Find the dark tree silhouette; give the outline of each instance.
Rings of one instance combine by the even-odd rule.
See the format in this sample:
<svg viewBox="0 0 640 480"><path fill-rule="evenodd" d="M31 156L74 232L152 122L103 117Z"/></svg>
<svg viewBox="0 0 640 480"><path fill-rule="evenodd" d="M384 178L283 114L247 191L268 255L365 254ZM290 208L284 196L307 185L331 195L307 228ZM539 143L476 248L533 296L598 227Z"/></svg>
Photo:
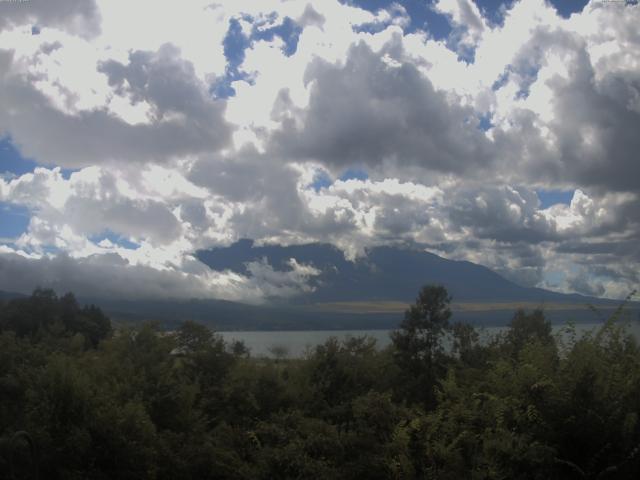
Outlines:
<svg viewBox="0 0 640 480"><path fill-rule="evenodd" d="M446 331L450 329L449 320L451 313L449 306L452 300L444 286L428 285L421 289L415 303L405 313L405 317L400 326L400 330L394 331L391 336L395 349L395 359L402 372L402 380L406 387L408 399L414 401L422 401L428 407L432 407L435 401L434 390L436 381L444 372L444 365L441 361L443 354L441 340Z"/></svg>

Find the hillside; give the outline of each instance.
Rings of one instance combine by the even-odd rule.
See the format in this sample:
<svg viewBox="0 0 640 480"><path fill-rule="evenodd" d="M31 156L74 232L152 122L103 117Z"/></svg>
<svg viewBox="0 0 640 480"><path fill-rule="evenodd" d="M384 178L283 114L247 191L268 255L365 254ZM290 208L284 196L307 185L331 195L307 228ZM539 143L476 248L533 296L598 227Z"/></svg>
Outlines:
<svg viewBox="0 0 640 480"><path fill-rule="evenodd" d="M251 240L242 240L230 246L197 252L197 257L215 271L229 270L244 275L250 275L247 263L264 260L277 271L288 271L290 258L301 264L311 265L322 273L310 280L313 291L287 300L273 299L265 305L251 305L219 300L194 299L182 301L139 301L87 299L100 305L117 320L132 322L149 319L160 320L171 329L182 320L190 319L206 323L219 330L311 330L396 328L408 304L414 301L416 293L425 284L443 284L453 297L452 309L456 320L482 325L506 325L517 308L534 309L541 306L552 323L597 321L599 317L587 305L597 305L603 318L620 302L572 294L568 295L536 288L527 288L514 283L483 266L464 261L451 261L428 252L419 246L386 246L369 249L366 256L353 262L347 261L340 250L328 244L314 244L287 246L255 246ZM628 309L634 317L638 315L638 304L631 304Z"/></svg>
<svg viewBox="0 0 640 480"><path fill-rule="evenodd" d="M353 262L346 260L340 250L328 244L314 244L287 246L254 246L252 240L242 240L228 247L199 251L196 256L211 268L218 271L229 270L248 275L246 264L264 259L276 270L284 271L290 268L288 262L293 258L300 264L312 265L322 273L312 281L315 291L294 299L294 303L302 304L309 303L369 301L392 301L411 302L419 288L426 284L440 284L445 286L456 302L501 302L610 303L604 300L573 294L567 295L536 288L526 288L509 281L486 267L469 262L449 260L428 252L420 245L402 246L384 246L368 249L365 256Z"/></svg>
<svg viewBox="0 0 640 480"><path fill-rule="evenodd" d="M275 270L284 271L290 268L289 262L293 257L299 264L312 265L322 273L310 280L314 291L289 299L272 299L261 306L214 299L123 299L96 297L79 298L82 303L98 305L109 314L116 323L139 323L145 321L159 321L164 327L173 329L184 320L196 320L221 331L242 330L321 330L344 329L389 329L397 327L407 306L414 301L416 294L424 284L443 284L453 297L452 308L455 320L481 325L506 325L517 308L532 310L541 306L552 323L597 321L608 315L620 302L572 294L568 295L536 288L527 288L514 283L483 266L463 261L452 261L430 253L418 246L387 246L369 249L366 256L353 262L346 260L340 250L328 244L314 244L290 246L254 246L252 240L242 240L228 247L199 251L196 256L203 262L216 271L230 270L245 275L250 275L247 263L266 260ZM632 318L638 317L640 306L637 302L627 305ZM0 292L0 298L14 298L18 293ZM595 304L601 311L600 317L588 308Z"/></svg>

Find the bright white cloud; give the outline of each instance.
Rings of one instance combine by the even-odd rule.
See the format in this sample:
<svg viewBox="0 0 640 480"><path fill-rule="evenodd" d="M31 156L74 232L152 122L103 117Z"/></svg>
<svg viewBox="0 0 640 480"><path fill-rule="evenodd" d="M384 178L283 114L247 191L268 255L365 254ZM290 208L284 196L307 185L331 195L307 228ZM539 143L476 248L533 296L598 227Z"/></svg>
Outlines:
<svg viewBox="0 0 640 480"><path fill-rule="evenodd" d="M0 135L8 135L22 154L47 167L25 174L2 175L0 201L27 208L31 217L26 232L0 247L0 288L30 288L37 277L52 285L66 277L66 288L89 292L101 284L111 294L219 297L254 301L305 292L317 270L292 262L284 273L261 261L248 266L249 275L213 272L192 257L196 250L249 237L261 242L300 243L319 240L337 245L352 259L369 246L399 241L418 242L443 255L482 263L522 283L602 295L621 295L638 282L640 219L637 154L640 138L640 6L595 2L565 20L545 0L522 0L513 4L500 26L489 23L472 0L440 0L434 7L449 18L453 28L448 40L436 41L426 32L405 33L412 20L400 3L374 13L333 0L312 2L230 0L181 2L65 1L65 9L34 0L28 6L0 2ZM575 190L571 203L543 208L536 190ZM235 62L225 57L225 42L232 19L241 25L242 45L226 45ZM369 180L338 180L346 170L366 170ZM222 100L213 93L220 84L229 81L236 94ZM297 28L295 40L272 33L287 22Z"/></svg>

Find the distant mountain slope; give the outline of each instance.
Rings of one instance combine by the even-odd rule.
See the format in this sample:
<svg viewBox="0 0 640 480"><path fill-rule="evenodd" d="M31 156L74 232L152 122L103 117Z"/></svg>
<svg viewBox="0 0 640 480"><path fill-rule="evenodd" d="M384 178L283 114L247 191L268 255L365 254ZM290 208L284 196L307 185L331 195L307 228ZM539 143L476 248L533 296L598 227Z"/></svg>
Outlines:
<svg viewBox="0 0 640 480"><path fill-rule="evenodd" d="M25 295L20 293L14 292L0 291L0 301L6 301L18 298L23 298L27 296Z"/></svg>
<svg viewBox="0 0 640 480"><path fill-rule="evenodd" d="M265 260L276 270L288 270L291 257L301 264L311 264L322 273L310 281L316 290L288 301L275 301L265 305L250 305L229 301L205 299L177 300L172 299L134 300L95 297L79 299L81 303L98 305L117 323L137 323L147 320L159 321L165 328L173 328L185 320L196 320L219 330L292 330L385 329L397 327L407 306L414 301L419 289L426 284L443 284L453 296L453 319L481 325L505 325L519 306L529 309L542 306L551 322L562 323L570 319L579 322L598 322L598 316L587 309L588 304L598 305L602 309L601 316L606 317L619 302L576 295L567 295L534 288L526 288L509 281L485 267L468 262L448 260L425 251L418 246L405 247L389 246L370 249L365 257L355 262L347 261L340 250L328 244L313 244L293 246L254 246L251 240L243 240L228 247L197 252L198 258L215 270L230 270L250 276L246 263ZM638 318L640 303L628 305L632 318ZM0 292L0 299L21 297L18 293Z"/></svg>
<svg viewBox="0 0 640 480"><path fill-rule="evenodd" d="M470 262L448 260L426 251L418 246L405 247L385 246L369 249L366 256L354 262L347 261L340 250L328 244L313 244L290 246L254 246L252 240L242 240L226 248L216 248L197 252L198 258L212 269L220 271L227 269L247 275L246 263L265 259L275 270L287 270L289 259L293 258L299 263L312 265L323 273L311 281L315 291L293 300L297 303L313 303L359 301L413 301L419 289L426 284L440 284L446 287L456 302L533 302L580 303L592 301L600 303L610 303L604 300L590 298L575 294L567 295L536 288L526 288L509 281L487 268Z"/></svg>
<svg viewBox="0 0 640 480"><path fill-rule="evenodd" d="M146 321L159 321L164 328L173 329L186 320L193 320L210 326L219 331L248 330L324 330L357 329L382 329L395 328L402 316L396 312L373 315L369 314L341 312L327 312L320 309L291 306L251 305L227 301L198 299L186 300L124 300L92 298L80 300L84 303L92 303L100 306L112 319L117 324L134 324Z"/></svg>
<svg viewBox="0 0 640 480"><path fill-rule="evenodd" d="M375 302L359 305L346 302L326 303L303 305L252 305L216 300L123 300L99 298L80 299L82 303L92 303L100 306L116 324L135 324L145 321L159 321L164 328L173 329L186 320L194 320L207 325L219 331L250 330L364 330L397 328L409 303L397 302L385 309ZM537 303L474 304L452 304L453 321L461 321L479 325L494 326L507 325L518 307L529 309L537 308ZM569 320L577 322L598 322L612 313L614 306L600 307L602 318L587 309L586 302L571 304L545 304L545 316L553 323L564 323ZM637 304L626 309L633 319L638 319L640 311Z"/></svg>

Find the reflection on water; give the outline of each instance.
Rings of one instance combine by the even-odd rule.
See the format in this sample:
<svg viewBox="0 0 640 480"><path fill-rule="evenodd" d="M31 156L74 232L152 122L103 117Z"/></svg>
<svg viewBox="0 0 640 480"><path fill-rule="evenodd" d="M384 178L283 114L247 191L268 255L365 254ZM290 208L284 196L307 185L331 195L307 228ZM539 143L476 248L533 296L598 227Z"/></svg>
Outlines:
<svg viewBox="0 0 640 480"><path fill-rule="evenodd" d="M366 335L375 338L378 348L383 348L391 344L390 330L325 330L321 331L244 331L218 332L228 341L241 340L249 348L252 356L285 357L302 357L306 352L323 343L330 337L336 337L342 339L349 337L360 337ZM505 330L506 327L482 327L478 329L484 341ZM576 335L581 335L603 325L600 323L580 323L575 325ZM640 340L640 323L636 321L628 323L628 329ZM565 338L566 334L566 325L553 325L554 332Z"/></svg>

